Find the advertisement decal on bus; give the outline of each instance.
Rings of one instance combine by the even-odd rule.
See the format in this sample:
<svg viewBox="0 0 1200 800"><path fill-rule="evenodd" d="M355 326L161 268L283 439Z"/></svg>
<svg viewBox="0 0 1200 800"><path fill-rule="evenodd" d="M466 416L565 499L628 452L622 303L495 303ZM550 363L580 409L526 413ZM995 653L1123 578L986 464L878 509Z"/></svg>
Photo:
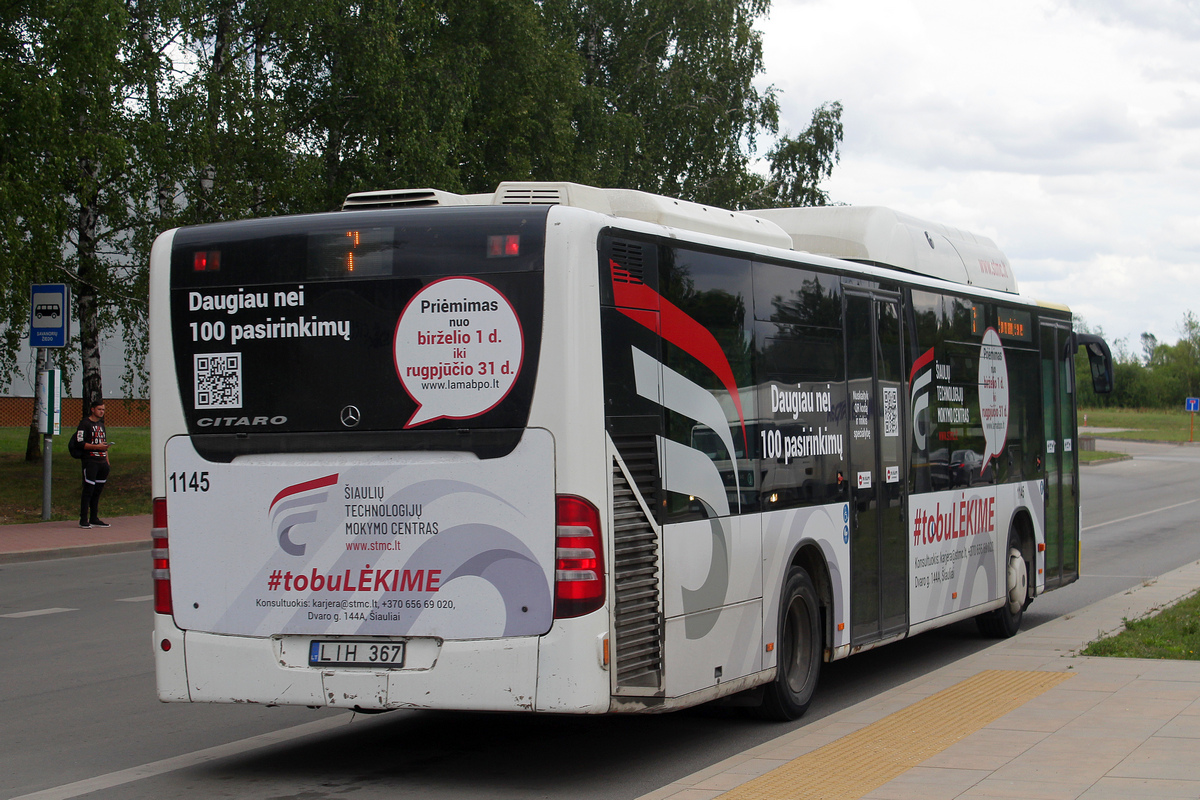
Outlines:
<svg viewBox="0 0 1200 800"><path fill-rule="evenodd" d="M320 634L418 635L457 639L544 634L550 627L553 612L554 512L552 439L545 431L529 430L509 457L484 461L443 460L409 465L396 456L384 463L344 460L335 473L287 463L217 464L200 459L185 437L172 438L166 452L175 490L169 490L177 622L187 628L237 635ZM202 473L205 490L192 489L187 478Z"/></svg>

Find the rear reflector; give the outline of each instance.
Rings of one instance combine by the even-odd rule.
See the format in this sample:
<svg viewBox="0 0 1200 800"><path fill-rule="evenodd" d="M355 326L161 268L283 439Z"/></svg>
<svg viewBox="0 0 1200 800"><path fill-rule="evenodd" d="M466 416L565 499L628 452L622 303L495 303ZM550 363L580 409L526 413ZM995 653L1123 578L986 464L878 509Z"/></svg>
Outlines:
<svg viewBox="0 0 1200 800"><path fill-rule="evenodd" d="M568 618L581 616L602 607L605 599L605 584L599 510L584 498L560 494L556 499L556 520L557 528L555 574L555 618Z"/></svg>

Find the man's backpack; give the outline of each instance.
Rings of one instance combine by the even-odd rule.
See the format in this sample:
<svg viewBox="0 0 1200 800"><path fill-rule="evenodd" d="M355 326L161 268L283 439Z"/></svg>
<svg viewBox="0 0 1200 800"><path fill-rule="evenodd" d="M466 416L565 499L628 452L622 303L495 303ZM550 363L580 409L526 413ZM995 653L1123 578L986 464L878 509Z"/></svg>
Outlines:
<svg viewBox="0 0 1200 800"><path fill-rule="evenodd" d="M81 437L81 433L78 429L68 438L68 450L70 455L76 459L82 459L85 451Z"/></svg>

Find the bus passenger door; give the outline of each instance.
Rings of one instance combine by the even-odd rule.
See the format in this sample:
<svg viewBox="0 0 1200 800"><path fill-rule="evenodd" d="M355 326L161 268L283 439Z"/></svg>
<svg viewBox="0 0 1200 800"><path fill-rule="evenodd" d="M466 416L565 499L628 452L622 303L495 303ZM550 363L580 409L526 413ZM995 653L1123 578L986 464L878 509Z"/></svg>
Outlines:
<svg viewBox="0 0 1200 800"><path fill-rule="evenodd" d="M904 456L901 328L899 298L887 293L858 294L846 289L846 325L847 390L849 396L851 523L851 644L866 643L904 632L907 618L907 530L905 514L906 460Z"/></svg>
<svg viewBox="0 0 1200 800"><path fill-rule="evenodd" d="M1079 575L1079 542L1077 469L1075 440L1076 420L1074 381L1074 354L1070 329L1066 323L1056 324L1043 321L1040 327L1041 346L1043 414L1045 438L1045 580L1047 589L1073 582Z"/></svg>

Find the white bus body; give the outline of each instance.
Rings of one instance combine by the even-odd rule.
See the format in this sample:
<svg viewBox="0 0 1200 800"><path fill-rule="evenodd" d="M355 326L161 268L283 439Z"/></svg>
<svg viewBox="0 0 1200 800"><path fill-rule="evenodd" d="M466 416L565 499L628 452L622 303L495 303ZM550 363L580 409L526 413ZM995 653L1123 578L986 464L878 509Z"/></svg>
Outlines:
<svg viewBox="0 0 1200 800"><path fill-rule="evenodd" d="M990 634L1011 635L1035 595L1078 577L1078 524L1070 312L1020 297L1003 255L985 240L897 215L824 216L805 229L803 209L739 214L646 195L561 184L505 184L493 196L401 191L351 196L345 212L174 229L158 238L150 262L156 681L163 701L595 713L670 710L733 695L775 717L797 717L810 702L820 663L971 616ZM922 254L890 255L887 241L913 249L927 240L940 276L958 250L973 264L960 284L918 273ZM873 232L848 261L789 249L845 240L864 226Z"/></svg>

